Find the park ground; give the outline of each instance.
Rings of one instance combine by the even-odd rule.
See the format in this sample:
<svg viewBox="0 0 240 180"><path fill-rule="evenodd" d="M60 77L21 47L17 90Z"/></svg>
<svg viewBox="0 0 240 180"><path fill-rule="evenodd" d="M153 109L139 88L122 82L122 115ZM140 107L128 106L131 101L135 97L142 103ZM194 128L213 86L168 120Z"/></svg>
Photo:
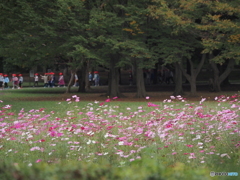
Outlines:
<svg viewBox="0 0 240 180"><path fill-rule="evenodd" d="M54 94L54 96L39 97L35 96L27 97L14 97L15 100L26 101L60 101L65 100L73 94L78 94L82 101L103 101L107 98L106 94L108 86L101 86L97 87L91 86L91 88L88 92L84 93L77 93L78 87L72 87L70 95L65 93L66 88L62 87L58 87L54 88L56 90L47 91L48 88L36 87L24 87L29 91L15 90L24 93L47 93ZM210 101L214 100L216 96L217 97L222 95L226 95L226 96L240 93L240 84L232 84L228 86L222 87L222 92L209 92L208 85L204 84L197 86L197 96L190 96L190 84L184 84L183 86L184 94L181 96L185 98L189 101L200 101L203 97ZM146 87L147 94L150 98L151 101L162 101L169 98L173 94L174 88L174 84L161 84L159 85L150 85ZM130 86L124 85L120 86L120 90L125 97L120 98L117 100L127 102L146 101L146 98L135 98L136 90L136 86ZM0 94L4 96L4 90ZM58 94L58 96L55 95Z"/></svg>

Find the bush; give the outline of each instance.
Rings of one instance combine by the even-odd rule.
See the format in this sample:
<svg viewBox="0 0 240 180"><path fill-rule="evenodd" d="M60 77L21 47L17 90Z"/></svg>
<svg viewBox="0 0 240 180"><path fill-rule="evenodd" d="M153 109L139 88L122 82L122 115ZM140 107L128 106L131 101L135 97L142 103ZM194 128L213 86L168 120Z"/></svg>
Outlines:
<svg viewBox="0 0 240 180"><path fill-rule="evenodd" d="M125 167L120 167L112 166L108 163L101 164L91 163L86 163L73 161L69 161L58 163L50 164L43 162L36 164L34 164L30 167L25 164L19 163L9 163L5 162L0 165L0 179L3 180L44 180L64 180L69 179L73 180L77 179L86 180L97 180L95 179L104 180L111 179L115 180L126 179L137 180L141 179L152 180L173 180L177 179L206 180L211 178L209 175L210 172L208 168L204 168L192 169L179 162L167 167L160 163L154 159L143 159L136 161L132 162L129 166Z"/></svg>

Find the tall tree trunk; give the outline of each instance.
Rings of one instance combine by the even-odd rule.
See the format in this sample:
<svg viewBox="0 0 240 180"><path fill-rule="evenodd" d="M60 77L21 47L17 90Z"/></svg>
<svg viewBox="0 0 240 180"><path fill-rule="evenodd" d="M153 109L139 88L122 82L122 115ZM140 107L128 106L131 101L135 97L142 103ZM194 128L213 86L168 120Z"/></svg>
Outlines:
<svg viewBox="0 0 240 180"><path fill-rule="evenodd" d="M212 68L214 72L213 83L213 91L217 92L221 92L221 84L228 76L232 71L234 67L235 62L232 58L231 60L229 60L226 68L224 72L220 75L220 72L218 68L216 63L212 62L211 63Z"/></svg>
<svg viewBox="0 0 240 180"><path fill-rule="evenodd" d="M181 71L182 69L183 74L189 82L190 84L191 89L190 94L192 96L197 96L196 80L197 77L200 71L201 70L206 58L206 54L202 54L202 56L200 62L195 70L193 62L189 59L189 61L191 68L191 75L187 74L184 70L181 64L180 65Z"/></svg>
<svg viewBox="0 0 240 180"><path fill-rule="evenodd" d="M87 63L85 62L84 61L83 65L77 72L79 84L78 92L82 92L82 93L86 92L86 88L85 90L86 84L86 75L88 74L87 71L87 67L86 69Z"/></svg>
<svg viewBox="0 0 240 180"><path fill-rule="evenodd" d="M70 81L69 82L65 93L70 93L71 91L70 90L74 80L74 75L75 77L76 70L72 70L71 73Z"/></svg>
<svg viewBox="0 0 240 180"><path fill-rule="evenodd" d="M190 83L191 90L190 91L190 95L193 96L197 96L197 92L196 81L196 76L195 75L191 75L191 77L192 78L188 79Z"/></svg>
<svg viewBox="0 0 240 180"><path fill-rule="evenodd" d="M182 71L181 71L179 63L175 62L177 63L174 63L175 70L174 77L175 87L173 95L175 96L179 95L183 95L184 93L183 94L182 81Z"/></svg>
<svg viewBox="0 0 240 180"><path fill-rule="evenodd" d="M120 93L119 86L119 68L116 67L116 65L118 61L119 56L117 55L112 55L111 58L110 65L109 80L107 96L112 97L122 97L124 96Z"/></svg>
<svg viewBox="0 0 240 180"><path fill-rule="evenodd" d="M67 77L69 76L68 73L68 69L66 65L65 66L63 70L64 80L66 82L65 85L67 83L69 78Z"/></svg>
<svg viewBox="0 0 240 180"><path fill-rule="evenodd" d="M145 98L146 96L146 92L144 79L143 74L143 69L139 67L138 68L138 64L137 62L138 60L138 62L142 60L139 59L137 60L136 59L134 62L134 67L135 65L134 69L136 70L136 82L137 92L135 97L140 98Z"/></svg>
<svg viewBox="0 0 240 180"><path fill-rule="evenodd" d="M209 84L213 87L212 88L211 90L216 92L220 92L221 90L219 79L219 70L216 63L212 62L210 63L213 70L213 79L212 84Z"/></svg>

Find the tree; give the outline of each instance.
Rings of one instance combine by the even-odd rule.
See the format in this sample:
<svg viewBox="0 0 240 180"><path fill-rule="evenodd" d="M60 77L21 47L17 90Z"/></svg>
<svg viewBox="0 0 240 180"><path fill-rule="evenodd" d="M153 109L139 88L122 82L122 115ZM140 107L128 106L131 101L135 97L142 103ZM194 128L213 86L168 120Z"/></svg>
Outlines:
<svg viewBox="0 0 240 180"><path fill-rule="evenodd" d="M203 54L199 65L203 66L202 65L207 53L211 53L215 50L221 50L219 54L211 60L217 63L221 63L228 59L232 58L236 61L239 61L239 54L233 44L234 43L238 42L239 26L239 8L237 8L237 0L229 1L206 1L202 0L192 1L183 0L179 1L173 0L168 1L162 0L156 0L154 4L149 6L151 12L151 16L159 20L164 26L172 29L171 33L177 35L186 34L191 37L189 42L197 40L202 47L198 46L194 48L202 49L199 55ZM191 67L191 76L183 71L183 73L187 79L191 80L191 93L193 96L196 92L196 85L194 85L196 81L196 76L199 72L200 66L196 69L192 66L195 64L191 62L194 54L194 49L189 55L188 61L190 61ZM167 52L165 54L171 56L171 53ZM166 61L168 63L172 61Z"/></svg>
<svg viewBox="0 0 240 180"><path fill-rule="evenodd" d="M54 64L53 58L55 55L54 36L56 35L50 34L47 39L43 31L45 29L51 29L50 27L42 26L42 24L46 20L34 11L40 12L46 7L45 13L49 14L50 9L49 4L54 4L54 2L47 4L49 5L44 6L40 0L36 3L32 3L27 1L15 1L2 1L1 6L1 24L2 26L0 30L1 32L1 37L0 39L2 47L1 48L1 53L7 61L14 65L18 65L22 67L31 67L39 65Z"/></svg>
<svg viewBox="0 0 240 180"><path fill-rule="evenodd" d="M210 63L214 72L213 79L213 91L217 91L217 92L221 91L221 84L228 76L232 70L235 63L240 63L240 55L239 51L240 45L240 17L239 2L235 0L229 1L222 0L217 2L217 1L210 3L206 4L209 8L209 12L202 20L202 24L196 27L201 31L207 32L202 39L202 43L204 47L204 52L210 54ZM225 71L221 72L220 69L217 67L226 65Z"/></svg>
<svg viewBox="0 0 240 180"><path fill-rule="evenodd" d="M142 5L141 3L148 2L144 0L140 1L133 1L127 0L125 1L109 1L102 6L102 8L96 9L92 11L90 25L89 29L92 34L98 41L96 41L98 49L98 53L101 58L99 63L109 68L109 86L107 95L112 97L113 96L122 96L119 90L118 84L119 82L119 68L128 65L136 64L138 68L143 68L144 63L138 63L145 59L145 60L151 57L149 49L146 43L146 36L148 35L143 35L145 26L147 22L146 19L146 4ZM138 86L137 90L145 90L145 85L140 87ZM144 91L142 95L137 95L142 97L145 96ZM150 61L148 61L148 66L150 66ZM141 80L141 77L136 79Z"/></svg>
<svg viewBox="0 0 240 180"><path fill-rule="evenodd" d="M95 58L92 42L87 35L87 30L90 13L89 9L85 8L85 1L69 0L64 1L60 0L50 1L42 0L33 3L30 1L25 0L21 1L12 2L6 1L2 3L3 11L2 19L4 20L2 30L1 39L4 45L2 51L8 62L18 65L23 65L26 67L31 67L35 65L54 65L58 56L65 60L65 63L69 65L73 72L76 72L83 67L86 60ZM67 91L70 91L70 86ZM80 91L84 91L81 88Z"/></svg>

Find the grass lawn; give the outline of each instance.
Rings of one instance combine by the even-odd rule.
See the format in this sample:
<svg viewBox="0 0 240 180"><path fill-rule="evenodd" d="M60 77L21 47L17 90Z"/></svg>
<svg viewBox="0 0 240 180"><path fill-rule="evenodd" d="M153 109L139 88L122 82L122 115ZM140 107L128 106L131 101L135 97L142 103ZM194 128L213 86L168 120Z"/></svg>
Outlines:
<svg viewBox="0 0 240 180"><path fill-rule="evenodd" d="M0 179L21 179L18 177L30 178L49 179L151 179L218 179L218 177L210 178L210 172L233 172L240 173L240 137L240 99L239 95L225 96L220 96L214 101L209 101L203 97L200 101L187 101L181 96L169 98L163 101L151 102L151 97L140 102L123 102L116 98L97 101L81 101L81 97L87 94L63 94L63 89L58 88L52 89L45 89L26 89L1 91L2 109L0 113L0 157L4 157L0 162L0 172L6 172L0 175ZM232 177L224 176L220 179L235 179Z"/></svg>

